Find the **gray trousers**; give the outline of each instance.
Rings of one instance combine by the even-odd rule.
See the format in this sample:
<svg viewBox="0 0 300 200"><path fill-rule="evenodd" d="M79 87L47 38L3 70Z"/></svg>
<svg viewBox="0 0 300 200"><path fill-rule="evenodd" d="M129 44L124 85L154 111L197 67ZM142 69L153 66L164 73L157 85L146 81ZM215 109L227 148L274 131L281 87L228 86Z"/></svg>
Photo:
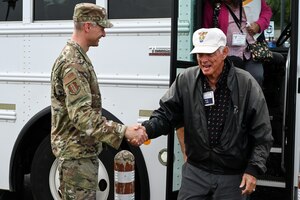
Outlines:
<svg viewBox="0 0 300 200"><path fill-rule="evenodd" d="M182 171L182 178L181 187L179 191L178 198L177 200L246 200L248 196L240 194L243 193L239 187L242 178L242 174L238 175L218 175L212 174L195 167L190 164L186 162L183 166Z"/></svg>

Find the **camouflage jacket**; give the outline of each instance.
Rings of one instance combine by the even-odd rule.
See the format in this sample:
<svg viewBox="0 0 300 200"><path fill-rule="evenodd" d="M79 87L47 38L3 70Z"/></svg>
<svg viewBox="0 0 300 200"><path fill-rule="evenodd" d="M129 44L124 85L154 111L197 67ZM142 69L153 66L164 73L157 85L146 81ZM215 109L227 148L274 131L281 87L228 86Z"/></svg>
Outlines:
<svg viewBox="0 0 300 200"><path fill-rule="evenodd" d="M126 126L107 120L102 115L102 107L101 96L96 75L90 60L87 55L77 43L69 41L54 64L51 75L51 110L52 114L51 131L51 140L52 150L55 156L64 159L75 159L96 156L102 151L102 141L117 149L120 145L123 138Z"/></svg>

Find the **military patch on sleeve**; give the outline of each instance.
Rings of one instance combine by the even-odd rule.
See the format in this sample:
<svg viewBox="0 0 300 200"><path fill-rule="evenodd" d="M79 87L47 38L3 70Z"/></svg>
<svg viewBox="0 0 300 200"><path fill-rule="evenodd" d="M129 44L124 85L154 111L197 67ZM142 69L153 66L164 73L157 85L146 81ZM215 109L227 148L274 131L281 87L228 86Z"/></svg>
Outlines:
<svg viewBox="0 0 300 200"><path fill-rule="evenodd" d="M72 95L76 95L80 92L81 88L79 84L78 84L76 80L78 79L73 80L75 81L70 82L67 86L68 90L69 90L69 94Z"/></svg>
<svg viewBox="0 0 300 200"><path fill-rule="evenodd" d="M78 77L74 74L76 73L71 72L67 74L63 79L64 84L68 84L69 83Z"/></svg>

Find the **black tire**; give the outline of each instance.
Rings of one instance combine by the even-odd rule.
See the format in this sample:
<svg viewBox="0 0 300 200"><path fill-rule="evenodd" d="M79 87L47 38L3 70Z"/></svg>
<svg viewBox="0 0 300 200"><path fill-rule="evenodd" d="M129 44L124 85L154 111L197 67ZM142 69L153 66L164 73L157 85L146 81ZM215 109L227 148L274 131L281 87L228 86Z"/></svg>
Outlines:
<svg viewBox="0 0 300 200"><path fill-rule="evenodd" d="M134 154L135 158L135 200L150 200L150 193L148 175L144 159L142 154L139 148L133 147L129 145L124 140L121 145L120 149L116 150L108 146L103 145L103 150L99 156L100 160L107 172L109 180L103 179L99 180L99 188L101 191L104 190L109 186L109 194L106 200L114 200L114 171L113 167L114 163L114 157L119 151L124 150L128 150ZM36 151L32 161L31 170L30 180L31 184L31 189L35 200L60 200L59 195L57 191L57 187L53 187L53 182L55 179L55 175L49 171L53 172L53 168L51 169L52 166L55 166L57 162L51 150L50 135L48 135L40 144ZM106 111L102 114L111 120L112 115ZM53 195L51 194L51 190L55 194ZM117 119L113 119L114 121L118 121Z"/></svg>
<svg viewBox="0 0 300 200"><path fill-rule="evenodd" d="M30 179L33 196L35 200L60 200L59 187L58 174L57 170L58 162L53 155L51 149L50 141L50 137L48 135L42 142L39 146L34 156L31 169L31 175ZM105 159L106 156L104 154L103 160L100 164L99 168L105 178L101 178L99 181L99 187L101 191L97 192L100 197L101 195L100 199L109 199L113 200L113 194L108 194L115 191L109 189L108 187L113 188L112 182L113 180L113 174L108 174L106 169L113 168L110 164L109 159Z"/></svg>
<svg viewBox="0 0 300 200"><path fill-rule="evenodd" d="M52 200L54 199L51 194L49 184L49 175L50 169L52 165L55 160L55 156L52 154L50 142L50 135L49 135L42 141L35 153L31 167L31 176L30 174L31 189L35 200Z"/></svg>

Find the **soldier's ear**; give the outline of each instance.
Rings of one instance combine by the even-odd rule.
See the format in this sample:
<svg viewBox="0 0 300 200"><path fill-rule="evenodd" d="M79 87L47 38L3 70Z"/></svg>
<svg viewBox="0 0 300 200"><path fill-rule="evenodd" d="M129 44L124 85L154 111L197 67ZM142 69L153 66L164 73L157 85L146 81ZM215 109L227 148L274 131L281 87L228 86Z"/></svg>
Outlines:
<svg viewBox="0 0 300 200"><path fill-rule="evenodd" d="M85 32L89 32L91 25L89 22L85 22L83 25L83 29Z"/></svg>

